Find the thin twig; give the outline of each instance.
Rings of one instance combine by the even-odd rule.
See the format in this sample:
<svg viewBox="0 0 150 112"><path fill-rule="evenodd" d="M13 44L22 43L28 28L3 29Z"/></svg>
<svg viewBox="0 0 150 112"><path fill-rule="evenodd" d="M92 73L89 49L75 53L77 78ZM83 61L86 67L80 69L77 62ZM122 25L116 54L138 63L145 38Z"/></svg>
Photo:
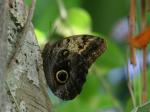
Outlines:
<svg viewBox="0 0 150 112"><path fill-rule="evenodd" d="M135 96L133 90L131 86L131 82L128 82L128 86L131 97L134 108L136 107L136 101Z"/></svg>
<svg viewBox="0 0 150 112"><path fill-rule="evenodd" d="M128 36L129 40L131 38L133 38L135 31L135 26L136 22L135 24L136 12L136 0L131 0L130 4L130 8L129 23L129 38ZM136 107L136 97L135 99L134 92L132 87L132 85L133 87L132 82L130 77L129 66L127 66L128 72L127 70L128 74L128 86L132 101L134 107ZM130 58L131 64L136 65L136 60L135 49L131 44L130 47Z"/></svg>
<svg viewBox="0 0 150 112"><path fill-rule="evenodd" d="M143 48L143 65L142 69L143 67L142 74L142 103L145 103L147 101L148 91L147 87L148 83L147 82L146 71L147 65L146 67L147 59L147 47Z"/></svg>
<svg viewBox="0 0 150 112"><path fill-rule="evenodd" d="M61 1L63 0L57 0L57 1L59 7L60 17L65 20L67 17L67 11L65 7L63 2Z"/></svg>
<svg viewBox="0 0 150 112"><path fill-rule="evenodd" d="M134 32L135 34L135 24L136 10L136 0L131 0L130 7L129 23L129 38L133 38ZM131 64L136 65L135 51L135 49L136 48L132 47L132 45L130 45L130 56Z"/></svg>
<svg viewBox="0 0 150 112"><path fill-rule="evenodd" d="M133 87L131 86L133 86L131 78L130 78L129 65L127 65L128 79L128 85L127 83L131 97L134 108L136 107L136 99L134 94Z"/></svg>
<svg viewBox="0 0 150 112"><path fill-rule="evenodd" d="M141 0L141 31L144 31L146 26L146 19L145 15L146 7L145 8L146 3L145 5L146 1L145 0Z"/></svg>
<svg viewBox="0 0 150 112"><path fill-rule="evenodd" d="M131 98L133 105L134 109L136 106L136 99L134 93L134 92L133 88L134 90L133 85L131 78L131 75L129 71L129 65L128 58L128 53L129 53L127 48L126 53L127 55L126 55L127 69L127 74L128 78L127 76L128 80L128 81L127 85L129 90L129 92L131 96Z"/></svg>
<svg viewBox="0 0 150 112"><path fill-rule="evenodd" d="M150 0L147 0L146 5L147 3L147 11L150 11Z"/></svg>
<svg viewBox="0 0 150 112"><path fill-rule="evenodd" d="M60 19L63 21L61 22L65 22L67 19L68 13L66 9L65 5L62 0L57 0L59 10L60 14ZM69 23L65 23L70 30L70 32L73 36L74 32L74 31ZM56 23L54 25L55 28L59 27L57 23L57 20ZM63 32L63 31L62 30L62 32Z"/></svg>
<svg viewBox="0 0 150 112"><path fill-rule="evenodd" d="M145 103L147 100L147 92L148 92L147 88L147 84L146 71L147 65L146 67L147 57L147 47L146 45L143 49L143 65L142 70L143 68L142 73L142 103ZM145 31L144 30L146 26L145 12L146 10L145 3L146 1L145 0L141 0L141 31Z"/></svg>

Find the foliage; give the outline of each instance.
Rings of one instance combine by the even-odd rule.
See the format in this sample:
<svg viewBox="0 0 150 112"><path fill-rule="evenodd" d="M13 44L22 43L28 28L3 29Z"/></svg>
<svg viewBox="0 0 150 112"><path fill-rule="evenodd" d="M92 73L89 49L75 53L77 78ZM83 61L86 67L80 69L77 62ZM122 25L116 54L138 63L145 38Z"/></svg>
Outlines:
<svg viewBox="0 0 150 112"><path fill-rule="evenodd" d="M113 1L105 0L97 0L93 1L89 0L62 0L61 4L65 8L60 7L59 0L37 0L35 14L33 19L33 23L35 27L35 32L37 36L39 43L42 47L48 41L52 41L53 38L60 38L68 36L75 34L81 34L83 33L88 34L92 34L101 36L107 40L108 49L105 54L100 57L92 67L89 72L86 83L83 88L83 90L79 96L73 100L68 102L63 102L55 104L54 109L57 112L103 112L110 111L119 112L123 111L130 112L133 108L131 98L127 86L127 63L129 59L127 57L128 52L127 42L120 41L123 37L122 35L116 40L113 34L113 29L117 27L116 24L118 20L122 20L128 16L129 12L129 0L111 0ZM133 73L135 91L135 96L138 104L140 104L139 98L141 93L140 92L139 80L141 79L138 75ZM62 17L62 10L64 10L67 15L66 18ZM148 12L147 15L147 19L150 23L150 17ZM119 29L119 32L123 32L124 29ZM26 0L27 4L31 0ZM150 98L150 88L149 90L149 100ZM123 38L127 39L127 35ZM148 74L150 74L150 70L148 70ZM113 74L113 77L110 75Z"/></svg>

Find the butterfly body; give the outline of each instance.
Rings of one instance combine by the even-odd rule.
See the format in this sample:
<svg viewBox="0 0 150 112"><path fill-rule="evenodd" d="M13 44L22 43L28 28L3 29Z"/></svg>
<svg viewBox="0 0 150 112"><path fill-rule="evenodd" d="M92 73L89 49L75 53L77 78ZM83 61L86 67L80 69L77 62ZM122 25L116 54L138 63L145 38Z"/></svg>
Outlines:
<svg viewBox="0 0 150 112"><path fill-rule="evenodd" d="M106 47L106 42L101 38L96 37L89 35L76 35L65 39L58 41L51 45L48 43L46 44L42 54L43 60L43 66L46 79L48 85L54 94L60 98L64 100L70 100L74 98L81 92L82 88L83 85L86 80L86 76L88 72L88 69L95 60L105 51Z"/></svg>

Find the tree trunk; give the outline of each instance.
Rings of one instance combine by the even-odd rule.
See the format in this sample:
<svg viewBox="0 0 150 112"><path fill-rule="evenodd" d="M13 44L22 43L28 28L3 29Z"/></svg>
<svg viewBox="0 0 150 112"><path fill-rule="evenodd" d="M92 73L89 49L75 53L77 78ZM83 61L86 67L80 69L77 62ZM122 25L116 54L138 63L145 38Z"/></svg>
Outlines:
<svg viewBox="0 0 150 112"><path fill-rule="evenodd" d="M0 34L0 91L1 89L0 96L0 112L50 112L51 107L50 100L48 97L47 92L47 88L45 79L43 71L41 55L40 49L35 36L33 26L31 22L30 23L27 28L26 26L25 28L27 19L28 12L25 7L24 5L24 1L22 0L0 0Z"/></svg>
<svg viewBox="0 0 150 112"><path fill-rule="evenodd" d="M5 86L4 88L5 84L5 78L6 70L7 50L7 23L6 25L7 21L3 21L7 19L7 11L6 6L7 6L4 0L0 0L0 16L1 14L0 19L0 92L1 90L0 95L0 112L5 112L6 110L6 105L9 103L7 94L6 93Z"/></svg>

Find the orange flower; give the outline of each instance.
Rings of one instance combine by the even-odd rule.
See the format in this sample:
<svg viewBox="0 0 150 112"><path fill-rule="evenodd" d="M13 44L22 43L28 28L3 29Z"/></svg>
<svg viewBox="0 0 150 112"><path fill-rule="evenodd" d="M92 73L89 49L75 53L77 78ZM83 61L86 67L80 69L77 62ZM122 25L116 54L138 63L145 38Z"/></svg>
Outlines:
<svg viewBox="0 0 150 112"><path fill-rule="evenodd" d="M133 37L129 39L129 44L136 48L141 48L141 49L146 47L150 40L150 27L148 28L147 28L142 32L138 35L133 38Z"/></svg>

